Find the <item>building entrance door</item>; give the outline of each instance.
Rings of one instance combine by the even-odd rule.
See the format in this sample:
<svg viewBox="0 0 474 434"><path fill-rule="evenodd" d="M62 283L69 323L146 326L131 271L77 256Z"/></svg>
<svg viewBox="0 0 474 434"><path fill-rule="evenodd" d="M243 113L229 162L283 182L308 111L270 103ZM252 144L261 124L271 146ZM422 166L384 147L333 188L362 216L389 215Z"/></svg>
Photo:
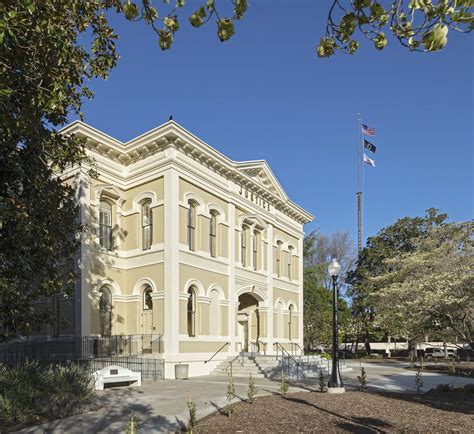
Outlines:
<svg viewBox="0 0 474 434"><path fill-rule="evenodd" d="M239 320L240 331L241 343L242 352L248 352L249 350L249 324L247 319L243 320Z"/></svg>

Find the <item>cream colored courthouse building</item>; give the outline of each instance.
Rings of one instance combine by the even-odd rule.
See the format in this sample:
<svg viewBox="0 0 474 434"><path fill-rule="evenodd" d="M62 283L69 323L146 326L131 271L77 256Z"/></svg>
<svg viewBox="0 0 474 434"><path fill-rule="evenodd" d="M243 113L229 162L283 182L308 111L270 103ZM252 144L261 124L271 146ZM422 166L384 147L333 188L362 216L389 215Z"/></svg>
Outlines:
<svg viewBox="0 0 474 434"><path fill-rule="evenodd" d="M203 363L225 344L229 343L215 360L258 348L260 353L274 354L276 341L289 349L293 342L303 346L303 226L314 217L290 200L264 160L236 162L221 154L175 122L170 121L125 143L111 137L79 121L71 123L61 133L86 137L88 154L96 160L98 178L90 177L86 171L72 170L64 175L66 180L77 184L82 221L88 228L82 239L80 254L80 280L77 286L74 305L74 334L82 336L150 334L162 336L161 356L166 360L166 376L171 378L175 363L187 361L190 365L190 375L207 374L214 364Z"/></svg>

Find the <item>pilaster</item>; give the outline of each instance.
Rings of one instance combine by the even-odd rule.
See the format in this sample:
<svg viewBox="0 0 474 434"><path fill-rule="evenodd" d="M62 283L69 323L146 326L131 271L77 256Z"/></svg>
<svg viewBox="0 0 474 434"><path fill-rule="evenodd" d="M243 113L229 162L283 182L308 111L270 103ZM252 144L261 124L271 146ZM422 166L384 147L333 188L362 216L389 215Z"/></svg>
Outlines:
<svg viewBox="0 0 474 434"><path fill-rule="evenodd" d="M166 353L175 354L179 352L179 246L179 176L177 170L171 167L164 174L164 284L164 348ZM171 154L176 151L172 148L167 151Z"/></svg>
<svg viewBox="0 0 474 434"><path fill-rule="evenodd" d="M228 313L229 323L228 327L231 346L231 352L234 352L236 347L236 325L237 321L236 314L236 310L234 307L236 301L235 284L235 260L236 262L235 253L235 206L233 203L229 203L228 207L229 237L229 243L228 241L229 250L228 254L229 260L229 309Z"/></svg>
<svg viewBox="0 0 474 434"><path fill-rule="evenodd" d="M303 274L304 265L303 262L303 251L304 233L302 232L299 239L298 244L298 250L299 254L298 259L298 270L299 290L298 305L299 309L298 324L298 342L304 349L303 330L303 326L304 304L304 297L303 293L304 289L303 281L304 283Z"/></svg>
<svg viewBox="0 0 474 434"><path fill-rule="evenodd" d="M273 232L273 225L269 224L267 228L267 255L268 275L267 279L268 287L268 308L267 321L268 341L268 345L267 352L271 354L274 350L273 345L274 342L273 337L273 308L274 304L273 295L273 267L274 263L273 258L273 241L274 237Z"/></svg>

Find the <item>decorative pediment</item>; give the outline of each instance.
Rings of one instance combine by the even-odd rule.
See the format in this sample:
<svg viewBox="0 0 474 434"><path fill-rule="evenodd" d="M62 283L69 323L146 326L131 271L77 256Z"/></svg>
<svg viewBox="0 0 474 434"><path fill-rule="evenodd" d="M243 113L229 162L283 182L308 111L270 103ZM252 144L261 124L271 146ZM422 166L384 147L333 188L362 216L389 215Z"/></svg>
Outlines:
<svg viewBox="0 0 474 434"><path fill-rule="evenodd" d="M253 161L241 162L235 163L238 169L249 176L255 181L268 190L283 200L287 200L288 197L267 163L265 160L257 160Z"/></svg>

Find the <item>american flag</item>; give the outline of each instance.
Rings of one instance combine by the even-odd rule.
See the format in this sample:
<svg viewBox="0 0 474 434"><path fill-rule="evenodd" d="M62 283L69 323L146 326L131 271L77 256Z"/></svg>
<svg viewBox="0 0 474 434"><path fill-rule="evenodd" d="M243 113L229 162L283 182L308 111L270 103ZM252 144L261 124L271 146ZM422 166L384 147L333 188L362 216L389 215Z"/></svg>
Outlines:
<svg viewBox="0 0 474 434"><path fill-rule="evenodd" d="M364 124L362 124L362 133L368 136L375 136L375 128L370 127Z"/></svg>

